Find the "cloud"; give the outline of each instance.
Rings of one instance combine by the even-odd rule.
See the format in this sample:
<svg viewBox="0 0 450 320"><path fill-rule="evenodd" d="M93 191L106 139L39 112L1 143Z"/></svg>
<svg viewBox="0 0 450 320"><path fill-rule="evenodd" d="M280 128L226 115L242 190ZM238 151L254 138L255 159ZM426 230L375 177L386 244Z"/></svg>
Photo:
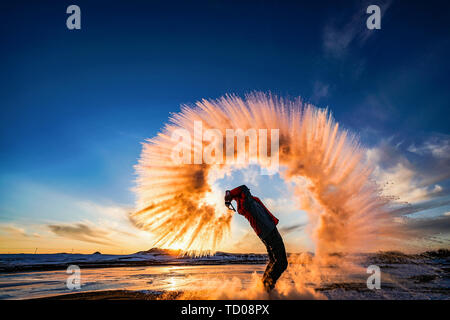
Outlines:
<svg viewBox="0 0 450 320"><path fill-rule="evenodd" d="M401 247L405 248L409 248L415 251L419 250L423 252L423 248L432 249L436 249L446 247L450 244L450 216L445 214L436 217L426 218L417 218L399 217L395 219L396 224L396 235L406 240Z"/></svg>
<svg viewBox="0 0 450 320"><path fill-rule="evenodd" d="M436 195L442 190L442 187L436 184L431 186L427 185L423 186L422 179L419 173L399 162L396 166L385 170L377 171L378 179L384 184L383 194L396 197L399 201L412 203L427 200Z"/></svg>
<svg viewBox="0 0 450 320"><path fill-rule="evenodd" d="M448 147L450 139L450 136L442 135L434 135L419 143L409 144L408 146L402 142L395 143L393 139L383 140L378 146L367 151L367 158L374 164L375 168L374 175L383 189L383 194L394 197L398 202L404 202L415 203L432 199L438 197L448 195L450 190L445 186L450 176L450 155Z"/></svg>
<svg viewBox="0 0 450 320"><path fill-rule="evenodd" d="M99 244L106 245L111 245L113 244L112 240L108 236L109 232L99 228L89 226L85 223L78 223L74 224L52 224L47 226L52 232L58 236L70 239Z"/></svg>
<svg viewBox="0 0 450 320"><path fill-rule="evenodd" d="M26 232L25 229L18 227L12 224L2 224L4 225L0 225L0 232L3 233L7 234L8 236L15 237L25 237L27 238L39 236L36 234L31 234L31 235Z"/></svg>
<svg viewBox="0 0 450 320"><path fill-rule="evenodd" d="M323 83L319 81L315 81L313 87L313 93L311 99L312 101L316 103L323 98L329 95L329 89L330 85L326 84Z"/></svg>
<svg viewBox="0 0 450 320"><path fill-rule="evenodd" d="M450 160L450 137L445 135L438 135L431 138L420 146L416 146L414 143L410 145L407 150L410 152L415 153L419 155L425 156L430 155L438 159Z"/></svg>
<svg viewBox="0 0 450 320"><path fill-rule="evenodd" d="M119 253L123 251L137 251L147 249L154 240L150 233L136 229L130 222L128 218L128 212L132 210L131 206L118 204L111 200L104 200L104 202L96 202L67 195L53 190L43 185L37 185L14 177L11 181L18 184L18 187L13 186L14 190L19 190L18 194L23 194L38 201L26 201L34 204L30 206L20 206L14 210L12 214L8 215L8 220L0 224L0 249L6 252L34 252L35 247L39 247L39 252L60 252L65 250L69 247L78 252L90 252L92 247L97 248L98 243L109 247L101 249L113 253ZM27 219L21 218L24 212L32 213L33 219ZM67 219L62 220L65 215L71 217L72 223L67 223Z"/></svg>
<svg viewBox="0 0 450 320"><path fill-rule="evenodd" d="M433 200L421 202L420 203L412 204L409 203L398 208L392 211L391 210L391 214L398 216L403 216L420 212L432 209L441 208L445 207L450 205L450 200L448 199L441 200L433 199ZM444 214L445 216L448 212Z"/></svg>
<svg viewBox="0 0 450 320"><path fill-rule="evenodd" d="M149 233L138 229L136 227L129 218L129 213L132 209L130 207L119 205L113 203L105 204L88 201L78 201L74 204L80 209L93 216L93 219L87 219L69 224L65 223L55 223L47 224L46 228L56 235L68 239L109 246L117 250L119 248L145 246L153 241ZM139 247L139 251L147 247Z"/></svg>
<svg viewBox="0 0 450 320"><path fill-rule="evenodd" d="M136 235L135 225L131 222L129 217L129 213L133 211L133 208L112 204L114 205L105 205L97 203L90 201L82 201L78 202L78 206L84 210L90 213L95 215L99 224L113 232L121 233L126 236L135 237Z"/></svg>
<svg viewBox="0 0 450 320"><path fill-rule="evenodd" d="M258 186L259 184L259 179L261 175L260 173L260 169L256 166L252 166L243 171L243 178L246 184L253 186Z"/></svg>
<svg viewBox="0 0 450 320"><path fill-rule="evenodd" d="M276 214L282 214L299 213L299 211L301 211L295 202L295 199L289 198L281 197L276 199L270 198L264 198L263 201L268 209L273 213Z"/></svg>
<svg viewBox="0 0 450 320"><path fill-rule="evenodd" d="M405 246L414 245L414 239L418 240L418 246L441 246L449 243L450 229L450 215L446 213L450 204L449 191L450 165L448 160L449 156L447 147L450 136L438 134L432 134L421 138L413 143L402 141L397 141L393 138L382 140L378 146L367 151L367 157L375 166L374 176L382 188L383 195L394 197L393 207L391 212L398 224L398 235L411 239ZM440 211L440 216L434 216Z"/></svg>
<svg viewBox="0 0 450 320"><path fill-rule="evenodd" d="M396 111L396 107L391 101L391 100L385 92L381 91L377 91L376 93L372 93L367 95L359 106L358 111L357 117L362 116L370 117L371 121L375 121L386 122Z"/></svg>
<svg viewBox="0 0 450 320"><path fill-rule="evenodd" d="M86 211L99 215L115 219L126 219L128 213L133 209L125 207L116 205L104 205L100 204L90 201L80 201L78 203L79 207Z"/></svg>
<svg viewBox="0 0 450 320"><path fill-rule="evenodd" d="M284 226L279 228L279 232L283 235L286 235L294 231L303 229L306 225L306 223L299 223L301 224L296 224L288 226Z"/></svg>
<svg viewBox="0 0 450 320"><path fill-rule="evenodd" d="M412 219L405 219L404 222L408 230L416 233L417 235L426 237L437 234L442 234L446 235L450 234L450 215L445 214L440 216L431 218L420 219L416 218Z"/></svg>

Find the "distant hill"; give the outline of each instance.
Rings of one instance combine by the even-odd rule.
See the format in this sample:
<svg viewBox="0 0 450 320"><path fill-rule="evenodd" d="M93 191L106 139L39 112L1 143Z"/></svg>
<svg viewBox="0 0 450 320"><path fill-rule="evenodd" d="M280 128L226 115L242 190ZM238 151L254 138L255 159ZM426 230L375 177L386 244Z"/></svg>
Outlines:
<svg viewBox="0 0 450 320"><path fill-rule="evenodd" d="M134 253L137 254L145 254L160 255L164 255L177 256L183 253L182 252L181 250L166 249L158 248L152 248L150 249L145 251L141 251Z"/></svg>

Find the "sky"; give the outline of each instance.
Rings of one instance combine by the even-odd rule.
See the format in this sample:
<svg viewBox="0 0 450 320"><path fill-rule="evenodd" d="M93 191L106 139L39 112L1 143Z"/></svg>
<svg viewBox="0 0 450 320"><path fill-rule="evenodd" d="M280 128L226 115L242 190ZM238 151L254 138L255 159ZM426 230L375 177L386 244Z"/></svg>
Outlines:
<svg viewBox="0 0 450 320"><path fill-rule="evenodd" d="M16 1L0 4L1 71L0 77L0 252L82 252L129 253L152 247L152 235L133 226L127 217L134 207L134 170L144 141L160 132L171 113L180 111L180 105L193 103L204 98L217 98L227 93L242 95L256 90L291 97L301 96L305 101L330 110L339 123L359 136L369 158L376 163L376 178L387 186L384 191L399 203L407 203L408 223L428 237L427 246L447 246L450 229L450 132L448 124L450 116L450 5L441 1L211 1L156 1ZM306 213L298 211L289 189L279 177L261 177L251 169L237 172L219 183L226 189L246 182L282 221L280 227L289 251L314 250L306 230ZM220 249L229 251L264 251L242 216L233 220L231 240ZM382 15L381 30L368 30L366 9L369 4L379 4ZM76 3L81 9L81 30L67 30L66 7Z"/></svg>

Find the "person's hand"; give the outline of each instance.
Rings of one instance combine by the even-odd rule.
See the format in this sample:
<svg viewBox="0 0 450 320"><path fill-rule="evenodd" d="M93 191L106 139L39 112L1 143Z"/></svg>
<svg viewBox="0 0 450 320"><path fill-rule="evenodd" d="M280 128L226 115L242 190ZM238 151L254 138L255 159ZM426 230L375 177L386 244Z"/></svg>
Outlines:
<svg viewBox="0 0 450 320"><path fill-rule="evenodd" d="M236 211L232 204L231 203L232 199L231 192L228 190L226 190L224 200L225 198L225 205L229 210L233 210L234 212Z"/></svg>
<svg viewBox="0 0 450 320"><path fill-rule="evenodd" d="M225 202L231 202L232 198L231 195L230 190L226 190L225 193L225 199L224 197Z"/></svg>

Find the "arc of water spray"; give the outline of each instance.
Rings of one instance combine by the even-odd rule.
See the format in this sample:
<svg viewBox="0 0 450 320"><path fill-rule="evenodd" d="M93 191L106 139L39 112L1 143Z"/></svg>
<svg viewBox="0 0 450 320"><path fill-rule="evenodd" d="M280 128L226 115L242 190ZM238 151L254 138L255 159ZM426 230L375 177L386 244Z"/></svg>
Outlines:
<svg viewBox="0 0 450 320"><path fill-rule="evenodd" d="M257 92L241 98L234 95L227 95L215 100L202 100L191 106L182 106L181 112L173 114L163 131L143 144L142 153L137 166L137 211L130 216L138 227L151 231L157 238L157 245L178 247L188 251L214 251L218 244L227 236L232 216L215 198L213 187L215 181L234 165L225 164L174 164L171 160L171 154L177 142L171 139L172 133L181 128L193 134L195 121L202 121L204 128L219 130L224 138L226 129L279 129L279 162L283 169L280 173L283 180L295 182L295 193L302 209L308 213L317 254L341 251L363 250L378 247L388 232L391 220L386 207L388 201L380 196L378 187L371 177L371 167L365 160L365 151L360 145L356 136L341 128L333 119L329 111L304 103L299 99L291 100Z"/></svg>

